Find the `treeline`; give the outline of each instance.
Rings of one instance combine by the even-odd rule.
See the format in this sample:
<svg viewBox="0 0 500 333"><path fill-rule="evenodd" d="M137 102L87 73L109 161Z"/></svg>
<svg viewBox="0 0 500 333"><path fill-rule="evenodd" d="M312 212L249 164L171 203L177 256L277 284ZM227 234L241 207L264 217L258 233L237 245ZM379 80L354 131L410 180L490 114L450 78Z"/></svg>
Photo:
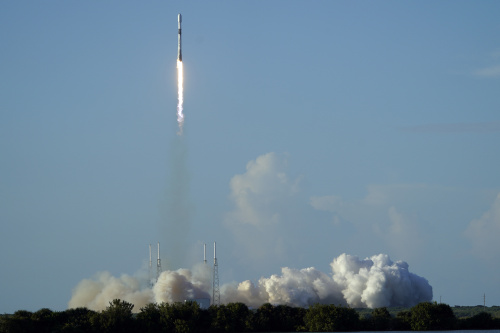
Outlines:
<svg viewBox="0 0 500 333"><path fill-rule="evenodd" d="M348 307L317 304L306 309L281 305L264 304L257 309L251 311L244 303L233 303L201 309L196 302L149 304L141 309L137 314L132 314L133 304L118 299L111 301L105 310L98 312L83 308L69 309L58 313L45 308L35 312L20 310L11 315L0 315L0 333L41 332L118 332L122 333L133 332L149 333L158 332L289 332L296 331L323 332L346 331L438 330L477 329L500 329L500 320L485 312L481 312L469 318L457 319L449 305L425 302L419 304L408 310L402 311L395 316L391 315L386 307L373 309L369 315L360 316L356 310Z"/></svg>
<svg viewBox="0 0 500 333"><path fill-rule="evenodd" d="M467 317L471 317L480 313L481 312L485 312L490 313L495 319L495 317L500 318L500 306L494 306L486 307L482 305L479 305L475 306L456 306L452 307L454 313L457 318Z"/></svg>
<svg viewBox="0 0 500 333"><path fill-rule="evenodd" d="M482 312L490 313L493 318L500 318L500 306L492 306L486 307L482 305L470 306L460 306L456 305L451 307L455 316L459 319L463 319L474 316ZM392 316L396 316L399 312L406 311L410 310L410 307L389 307L388 310ZM371 316L373 309L367 308L355 308L361 317L367 317Z"/></svg>

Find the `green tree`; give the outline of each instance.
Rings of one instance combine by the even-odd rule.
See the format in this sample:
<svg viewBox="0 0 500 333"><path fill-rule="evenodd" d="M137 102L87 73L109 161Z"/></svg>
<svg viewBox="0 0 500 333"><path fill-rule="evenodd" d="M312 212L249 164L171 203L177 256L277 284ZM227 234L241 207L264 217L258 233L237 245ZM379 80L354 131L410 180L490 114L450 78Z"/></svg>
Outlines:
<svg viewBox="0 0 500 333"><path fill-rule="evenodd" d="M33 313L31 317L33 323L36 327L37 332L43 333L46 332L52 332L56 323L55 316L52 310L51 310L47 308L43 308Z"/></svg>
<svg viewBox="0 0 500 333"><path fill-rule="evenodd" d="M213 306L209 307L209 311L211 322L211 330L218 332L242 332L250 330L250 312L247 306L243 303L228 303L227 305Z"/></svg>
<svg viewBox="0 0 500 333"><path fill-rule="evenodd" d="M305 326L309 331L314 332L352 331L357 330L360 326L360 320L357 312L353 309L346 307L331 305L325 305L315 304L307 310L304 320Z"/></svg>
<svg viewBox="0 0 500 333"><path fill-rule="evenodd" d="M369 329L375 331L385 331L390 329L391 327L392 317L386 307L383 307L379 308L374 308L369 319L368 320L369 325Z"/></svg>
<svg viewBox="0 0 500 333"><path fill-rule="evenodd" d="M275 310L274 306L269 303L265 303L260 306L255 312L251 318L251 327L252 331L260 332L273 331L272 327L275 316L274 310Z"/></svg>
<svg viewBox="0 0 500 333"><path fill-rule="evenodd" d="M119 333L134 332L134 326L133 328L134 321L132 315L133 304L118 299L114 299L105 310L100 313L96 313L90 320L95 331L108 333L121 332Z"/></svg>
<svg viewBox="0 0 500 333"><path fill-rule="evenodd" d="M491 329L495 328L494 321L491 314L485 312L481 312L471 317L460 320L460 328L463 329L471 329L482 330Z"/></svg>
<svg viewBox="0 0 500 333"><path fill-rule="evenodd" d="M138 330L145 333L154 333L162 331L161 326L160 318L161 314L159 306L155 303L148 303L145 307L141 308L139 313L137 314L136 318Z"/></svg>
<svg viewBox="0 0 500 333"><path fill-rule="evenodd" d="M412 312L403 310L397 313L396 318L394 318L393 323L393 328L394 330L403 331L411 330L411 313Z"/></svg>
<svg viewBox="0 0 500 333"><path fill-rule="evenodd" d="M32 319L32 312L25 310L17 310L14 314L9 316L5 316L3 320L3 329L5 333L26 333L35 332L35 326Z"/></svg>
<svg viewBox="0 0 500 333"><path fill-rule="evenodd" d="M160 317L161 328L171 332L197 332L201 330L203 326L202 324L203 316L202 311L199 306L199 304L193 301L182 302L184 303L179 302L171 304L167 303L163 303L159 305Z"/></svg>
<svg viewBox="0 0 500 333"><path fill-rule="evenodd" d="M59 318L60 328L61 332L70 333L77 333L90 332L92 331L92 327L90 319L92 316L96 315L96 312L83 307L69 309L59 314Z"/></svg>
<svg viewBox="0 0 500 333"><path fill-rule="evenodd" d="M276 331L284 332L288 332L301 330L304 326L304 317L306 313L305 309L301 307L293 307L285 305L277 305L274 312L275 315L272 328Z"/></svg>
<svg viewBox="0 0 500 333"><path fill-rule="evenodd" d="M248 329L257 332L263 332L267 331L272 332L286 332L299 331L304 329L304 317L306 312L305 308L293 307L286 305L280 305L274 306L269 303L265 303L258 308L253 315L249 317L249 324Z"/></svg>
<svg viewBox="0 0 500 333"><path fill-rule="evenodd" d="M175 319L174 322L174 331L177 333L187 333L192 332L192 323L182 319Z"/></svg>
<svg viewBox="0 0 500 333"><path fill-rule="evenodd" d="M441 304L426 302L422 302L411 308L411 329L420 331L423 330L451 330L456 328L456 318L450 306L446 304Z"/></svg>

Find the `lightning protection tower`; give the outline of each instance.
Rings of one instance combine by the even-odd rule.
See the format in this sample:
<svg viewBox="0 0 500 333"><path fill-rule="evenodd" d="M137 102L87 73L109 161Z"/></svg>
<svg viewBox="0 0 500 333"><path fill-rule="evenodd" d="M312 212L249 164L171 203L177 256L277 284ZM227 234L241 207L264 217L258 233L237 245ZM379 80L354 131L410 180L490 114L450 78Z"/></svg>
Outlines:
<svg viewBox="0 0 500 333"><path fill-rule="evenodd" d="M162 271L161 265L160 252L160 244L158 241L158 250L157 267L157 271L156 280L157 282Z"/></svg>
<svg viewBox="0 0 500 333"><path fill-rule="evenodd" d="M218 265L216 255L216 242L214 242L214 256L213 277L213 284L212 305L220 305L220 293L219 284Z"/></svg>
<svg viewBox="0 0 500 333"><path fill-rule="evenodd" d="M206 253L206 244L204 244L204 264L207 264Z"/></svg>

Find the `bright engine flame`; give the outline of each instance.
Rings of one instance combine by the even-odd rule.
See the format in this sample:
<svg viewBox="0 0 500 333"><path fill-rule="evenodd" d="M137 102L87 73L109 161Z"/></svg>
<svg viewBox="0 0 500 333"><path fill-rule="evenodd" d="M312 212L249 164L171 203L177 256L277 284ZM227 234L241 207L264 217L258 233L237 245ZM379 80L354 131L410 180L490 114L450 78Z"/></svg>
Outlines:
<svg viewBox="0 0 500 333"><path fill-rule="evenodd" d="M178 60L177 59L178 79L178 96L177 115L177 119L179 127L179 131L178 134L182 136L184 119L183 108L183 65L182 61Z"/></svg>

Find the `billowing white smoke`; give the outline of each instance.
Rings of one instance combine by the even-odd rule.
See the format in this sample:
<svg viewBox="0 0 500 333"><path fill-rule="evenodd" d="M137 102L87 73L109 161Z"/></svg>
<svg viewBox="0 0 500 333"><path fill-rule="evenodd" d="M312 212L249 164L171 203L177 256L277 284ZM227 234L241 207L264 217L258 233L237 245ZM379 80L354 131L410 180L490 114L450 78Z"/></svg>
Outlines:
<svg viewBox="0 0 500 333"><path fill-rule="evenodd" d="M140 281L140 279L127 275L123 275L119 278L114 277L108 272L101 272L96 274L93 279L84 279L74 288L71 299L68 304L68 308L86 307L92 310L100 311L105 309L113 299L120 299L134 304L134 311L138 312L140 308L149 303L153 300L153 291L145 285L147 281Z"/></svg>
<svg viewBox="0 0 500 333"><path fill-rule="evenodd" d="M236 285L226 285L221 288L226 302L242 302L250 306L257 307L264 303L292 305L293 306L306 306L318 303L322 303L347 304L343 299L341 291L338 286L331 277L324 273L319 271L312 267L299 270L284 267L282 270L282 276L274 275L268 278L261 277L256 285L248 280Z"/></svg>
<svg viewBox="0 0 500 333"><path fill-rule="evenodd" d="M187 269L180 269L176 271L166 271L162 273L153 288L154 294L154 302L159 303L165 302L169 303L210 297L207 291L211 288L210 277L210 267L207 265L201 265L196 267L191 271Z"/></svg>
<svg viewBox="0 0 500 333"><path fill-rule="evenodd" d="M376 255L361 261L358 257L345 254L342 254L331 263L333 274L333 279L340 287L345 300L352 307L368 307L370 308L396 306L411 306L420 302L432 300L432 288L426 279L409 272L407 263L402 261L392 262L387 254L382 254Z"/></svg>
<svg viewBox="0 0 500 333"><path fill-rule="evenodd" d="M283 304L303 307L318 303L348 305L352 307L370 307L411 306L420 302L432 300L432 289L427 280L408 271L408 264L401 261L393 263L387 255L381 254L362 260L355 256L342 254L331 263L333 273L331 277L313 268L299 269L282 268L282 276L274 275L268 278L261 278L256 285L249 281L245 281L237 285L229 285L223 286L224 298L226 302L240 301L252 306L258 306L266 302L273 304Z"/></svg>
<svg viewBox="0 0 500 333"><path fill-rule="evenodd" d="M127 275L123 275L119 278L114 277L108 272L103 272L99 273L92 279L84 279L77 285L73 291L71 299L68 304L68 308L86 307L92 310L99 311L104 310L113 299L120 299L134 304L133 312L139 312L140 308L150 303L175 302L181 302L187 300L199 298L209 298L209 294L205 291L210 289L210 268L206 265L196 266L193 270L181 269L175 271L166 271L162 272L152 289L147 278L133 277Z"/></svg>
<svg viewBox="0 0 500 333"><path fill-rule="evenodd" d="M408 264L402 261L392 262L387 255L381 254L362 260L355 256L343 254L331 261L332 275L328 275L312 267L301 269L282 268L281 275L273 275L268 278L261 277L256 284L248 280L237 284L229 284L221 286L221 299L224 303L241 302L253 307L257 307L264 303L281 304L305 307L316 303L348 305L352 307L369 307L412 306L418 303L432 300L432 289L427 280L408 271ZM135 312L148 303L174 302L200 298L208 298L211 287L210 266L202 265L192 271L185 269L163 272L153 288L142 287L137 279L125 275L120 278L114 278L108 273L102 273L93 280L83 280L75 289L69 304L70 308L84 306L94 310L103 310L113 298L119 298L135 304Z"/></svg>

